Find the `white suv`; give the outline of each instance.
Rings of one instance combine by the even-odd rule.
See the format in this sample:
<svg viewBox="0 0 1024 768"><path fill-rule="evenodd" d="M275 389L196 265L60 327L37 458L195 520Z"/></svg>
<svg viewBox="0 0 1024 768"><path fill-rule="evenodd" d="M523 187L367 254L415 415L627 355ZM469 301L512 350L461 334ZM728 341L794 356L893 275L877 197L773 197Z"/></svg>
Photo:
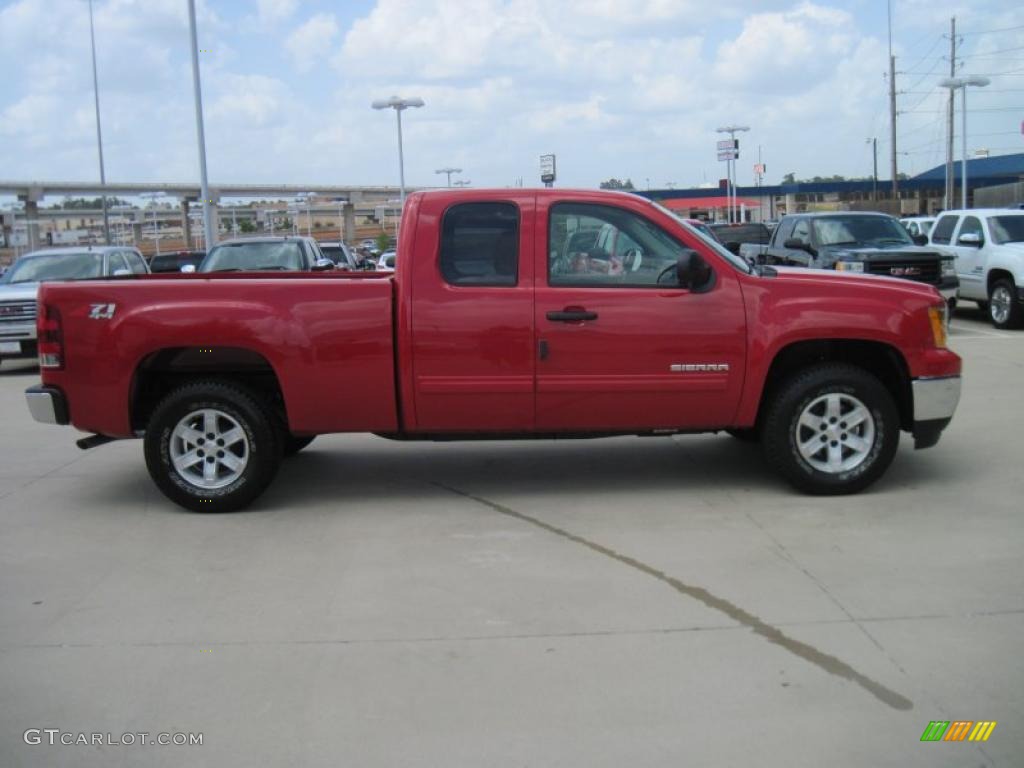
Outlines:
<svg viewBox="0 0 1024 768"><path fill-rule="evenodd" d="M987 310L994 326L998 328L1012 328L1024 325L1024 210L1004 209L947 210L940 215L930 233L930 242L953 253L956 259L956 269L960 283L957 297L976 302L983 310Z"/></svg>

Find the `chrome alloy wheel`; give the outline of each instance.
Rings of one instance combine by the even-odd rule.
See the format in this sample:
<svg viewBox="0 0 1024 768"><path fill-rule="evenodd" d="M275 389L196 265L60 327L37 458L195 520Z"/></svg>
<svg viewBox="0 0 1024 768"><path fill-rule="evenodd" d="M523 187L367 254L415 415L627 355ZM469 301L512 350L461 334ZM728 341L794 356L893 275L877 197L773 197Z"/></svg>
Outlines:
<svg viewBox="0 0 1024 768"><path fill-rule="evenodd" d="M818 397L809 403L801 412L795 428L795 442L800 456L815 470L829 474L836 474L850 471L858 467L868 458L874 446L876 433L874 420L868 408L856 397L843 393L830 393Z"/></svg>
<svg viewBox="0 0 1024 768"><path fill-rule="evenodd" d="M990 298L990 313L992 321L999 325L1004 325L1009 319L1013 297L1007 287L1002 284L998 284L994 289Z"/></svg>
<svg viewBox="0 0 1024 768"><path fill-rule="evenodd" d="M244 472L250 458L250 447L246 432L235 419L222 411L208 408L191 412L179 421L172 431L169 448L171 461L178 475L191 485L205 489L216 489L225 487L235 482Z"/></svg>

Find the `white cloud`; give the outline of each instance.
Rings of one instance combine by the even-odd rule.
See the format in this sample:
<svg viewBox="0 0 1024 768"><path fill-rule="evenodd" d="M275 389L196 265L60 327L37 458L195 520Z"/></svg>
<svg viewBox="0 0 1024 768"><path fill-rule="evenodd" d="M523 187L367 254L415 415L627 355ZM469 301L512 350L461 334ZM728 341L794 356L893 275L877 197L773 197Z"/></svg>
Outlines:
<svg viewBox="0 0 1024 768"><path fill-rule="evenodd" d="M257 12L259 21L266 24L277 23L289 19L294 13L298 6L298 0L257 0Z"/></svg>
<svg viewBox="0 0 1024 768"><path fill-rule="evenodd" d="M313 16L293 31L285 41L285 47L292 58L297 69L301 72L309 71L317 61L328 61L330 52L330 45L338 32L338 26L335 18L332 14L322 13Z"/></svg>

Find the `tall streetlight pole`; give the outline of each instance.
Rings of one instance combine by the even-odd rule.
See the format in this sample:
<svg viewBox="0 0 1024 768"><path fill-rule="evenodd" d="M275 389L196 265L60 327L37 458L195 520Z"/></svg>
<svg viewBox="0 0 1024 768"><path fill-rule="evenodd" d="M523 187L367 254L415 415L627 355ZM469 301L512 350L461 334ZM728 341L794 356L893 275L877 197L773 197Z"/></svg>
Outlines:
<svg viewBox="0 0 1024 768"><path fill-rule="evenodd" d="M732 223L734 218L734 212L737 207L736 203L735 172L735 159L729 159L727 162L727 179L728 217L729 223ZM735 142L735 134L741 132L746 132L750 130L749 126L732 125L728 126L720 127L715 132L722 133L728 133L732 141Z"/></svg>
<svg viewBox="0 0 1024 768"><path fill-rule="evenodd" d="M195 112L197 132L197 140L201 180L201 190L203 206L203 219L205 242L205 246L208 251L216 244L216 234L214 226L214 214L212 200L209 190L207 175L205 143L197 37L195 0L188 0L191 50Z"/></svg>
<svg viewBox="0 0 1024 768"><path fill-rule="evenodd" d="M447 174L447 186L451 188L452 184L451 177L453 173L463 173L461 168L448 167L444 168L438 169L434 172L437 174Z"/></svg>
<svg viewBox="0 0 1024 768"><path fill-rule="evenodd" d="M873 156L872 194L872 200L877 201L878 195L877 191L878 171L877 141L877 137L875 137L866 139L866 143L872 144Z"/></svg>
<svg viewBox="0 0 1024 768"><path fill-rule="evenodd" d="M950 89L952 98L953 93L957 88L962 89L962 132L961 187L961 209L967 209L968 205L967 141L967 114L966 95L968 86L984 87L990 84L989 78L982 76L966 76L958 78L946 78L940 81L939 86Z"/></svg>
<svg viewBox="0 0 1024 768"><path fill-rule="evenodd" d="M423 107L425 103L422 98L415 97L409 98L401 98L397 96L393 96L388 99L373 101L371 105L373 109L380 110L390 108L396 111L399 158L400 182L400 201L404 210L405 191L404 172L404 162L402 140L402 131L401 114L403 110L412 107L416 108Z"/></svg>
<svg viewBox="0 0 1024 768"><path fill-rule="evenodd" d="M98 90L98 80L93 15L93 2L89 0L89 15L92 58L92 68L94 84L94 92L95 114L100 174L101 196L105 244L111 245L107 198L105 192L105 174Z"/></svg>
<svg viewBox="0 0 1024 768"><path fill-rule="evenodd" d="M453 186L462 188L470 186L472 184L471 180L458 180L453 182Z"/></svg>
<svg viewBox="0 0 1024 768"><path fill-rule="evenodd" d="M154 236L156 255L160 255L158 212L156 202L158 198L162 197L163 193L161 192L151 192L149 193L144 193L139 196L149 199L153 208L154 216L153 220L154 226Z"/></svg>

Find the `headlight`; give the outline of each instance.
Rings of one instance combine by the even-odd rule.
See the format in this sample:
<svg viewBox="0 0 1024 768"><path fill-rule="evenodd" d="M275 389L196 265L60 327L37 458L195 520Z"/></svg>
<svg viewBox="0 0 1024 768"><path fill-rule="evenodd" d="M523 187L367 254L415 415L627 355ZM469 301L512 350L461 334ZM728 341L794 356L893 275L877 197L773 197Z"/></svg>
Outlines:
<svg viewBox="0 0 1024 768"><path fill-rule="evenodd" d="M953 259L943 259L941 262L941 273L942 277L950 277L956 275L955 260Z"/></svg>
<svg viewBox="0 0 1024 768"><path fill-rule="evenodd" d="M834 268L838 271L864 272L864 262L860 261L837 261Z"/></svg>
<svg viewBox="0 0 1024 768"><path fill-rule="evenodd" d="M942 305L928 307L929 320L933 336L933 340L936 348L946 348L947 344L947 317L948 307L944 301Z"/></svg>

